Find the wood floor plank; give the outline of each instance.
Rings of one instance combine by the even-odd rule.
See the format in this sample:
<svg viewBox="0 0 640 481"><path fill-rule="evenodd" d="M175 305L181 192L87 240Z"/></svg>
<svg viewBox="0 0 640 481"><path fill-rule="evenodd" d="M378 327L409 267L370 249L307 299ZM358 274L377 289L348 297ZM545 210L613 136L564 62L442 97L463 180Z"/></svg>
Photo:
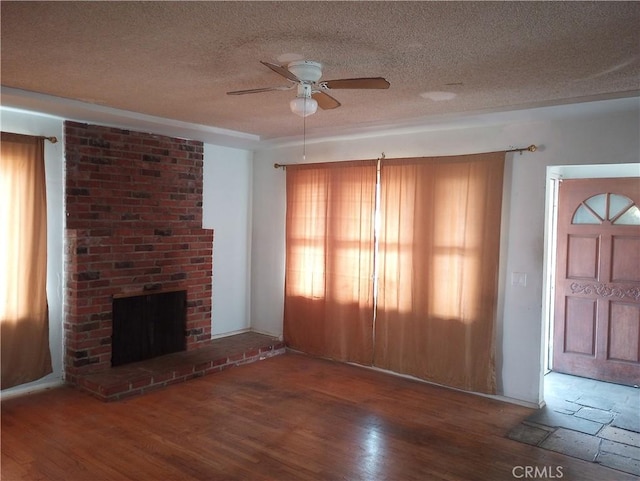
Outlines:
<svg viewBox="0 0 640 481"><path fill-rule="evenodd" d="M143 396L107 404L67 387L2 402L2 480L129 481L293 480L298 481L368 480L415 481L435 480L460 481L513 480L516 466L561 467L563 481L624 481L636 478L608 468L509 440L505 434L530 414L530 409L350 365L293 354L286 354L173 386Z"/></svg>

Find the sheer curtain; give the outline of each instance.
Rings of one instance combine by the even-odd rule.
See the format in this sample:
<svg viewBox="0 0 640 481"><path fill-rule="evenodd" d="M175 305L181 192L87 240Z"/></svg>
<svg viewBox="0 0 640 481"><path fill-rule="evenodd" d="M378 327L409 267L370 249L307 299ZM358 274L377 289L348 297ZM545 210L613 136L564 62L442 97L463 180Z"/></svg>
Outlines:
<svg viewBox="0 0 640 481"><path fill-rule="evenodd" d="M377 305L374 364L379 367L462 389L488 393L495 393L494 328L496 311L502 189L503 185L504 152L457 157L384 160L381 174L381 222L379 242L379 287Z"/></svg>
<svg viewBox="0 0 640 481"><path fill-rule="evenodd" d="M284 315L284 337L290 347L315 355L371 365L372 357L374 223L376 180L376 161L357 161L287 166L286 257L285 304Z"/></svg>
<svg viewBox="0 0 640 481"><path fill-rule="evenodd" d="M48 312L46 292L47 227L46 214L46 198L43 138L2 132L0 159L0 267L0 316L2 389L38 379L52 371L49 347Z"/></svg>

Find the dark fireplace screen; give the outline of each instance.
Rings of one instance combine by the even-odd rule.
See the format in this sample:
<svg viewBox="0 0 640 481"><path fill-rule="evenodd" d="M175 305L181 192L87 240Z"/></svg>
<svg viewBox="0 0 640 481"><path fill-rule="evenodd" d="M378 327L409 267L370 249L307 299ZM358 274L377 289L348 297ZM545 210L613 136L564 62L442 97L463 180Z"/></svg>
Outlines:
<svg viewBox="0 0 640 481"><path fill-rule="evenodd" d="M113 298L112 366L115 366L148 359L170 353L185 350L186 346L185 330L186 324L186 291L179 291L156 293L127 297Z"/></svg>

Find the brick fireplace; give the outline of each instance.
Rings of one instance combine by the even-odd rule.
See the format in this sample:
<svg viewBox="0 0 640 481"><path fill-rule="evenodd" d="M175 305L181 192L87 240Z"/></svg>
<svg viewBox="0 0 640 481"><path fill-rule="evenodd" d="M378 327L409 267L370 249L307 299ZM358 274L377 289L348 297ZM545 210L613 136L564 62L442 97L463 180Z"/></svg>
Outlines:
<svg viewBox="0 0 640 481"><path fill-rule="evenodd" d="M113 297L186 289L187 303L185 342L187 352L207 344L211 336L211 304L213 231L202 227L202 192L203 146L202 142L66 121L65 127L66 171L66 261L65 350L66 380L76 384L78 376L111 368L112 316Z"/></svg>

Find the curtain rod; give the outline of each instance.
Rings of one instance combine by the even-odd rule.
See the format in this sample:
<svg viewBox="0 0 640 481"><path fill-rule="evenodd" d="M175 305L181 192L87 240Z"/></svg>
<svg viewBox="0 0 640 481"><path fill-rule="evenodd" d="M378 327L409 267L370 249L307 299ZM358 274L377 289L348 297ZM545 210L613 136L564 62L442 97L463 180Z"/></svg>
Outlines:
<svg viewBox="0 0 640 481"><path fill-rule="evenodd" d="M57 137L53 136L32 136L28 134L21 134L10 132L1 131L4 133L15 135L21 135L27 137L38 138L43 139L49 141L54 144L58 142L58 141Z"/></svg>
<svg viewBox="0 0 640 481"><path fill-rule="evenodd" d="M514 148L503 151L506 152L519 152L522 156L522 153L526 151L531 152L535 152L539 148L535 144L531 144L530 146L522 148ZM285 169L289 165L305 165L303 164L286 164L274 163L274 168L278 169L279 168ZM384 159L385 157L384 151L379 159Z"/></svg>
<svg viewBox="0 0 640 481"><path fill-rule="evenodd" d="M515 148L504 151L507 152L518 152L521 154L525 151L534 152L536 151L538 147L534 144L531 144L531 145L525 148Z"/></svg>

